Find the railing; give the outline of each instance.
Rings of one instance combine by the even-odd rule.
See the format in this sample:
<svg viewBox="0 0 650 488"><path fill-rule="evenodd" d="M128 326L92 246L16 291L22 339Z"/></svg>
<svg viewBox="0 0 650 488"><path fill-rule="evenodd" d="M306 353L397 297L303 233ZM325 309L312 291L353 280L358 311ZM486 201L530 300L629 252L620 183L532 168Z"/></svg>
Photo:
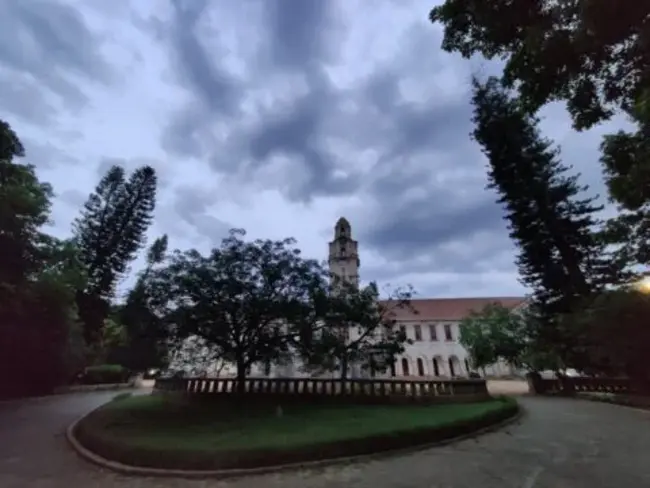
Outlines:
<svg viewBox="0 0 650 488"><path fill-rule="evenodd" d="M565 377L561 379L557 378L551 379L541 379L534 381L532 385L535 392L541 394L571 394L585 392L596 392L622 394L631 393L630 381L626 378L609 378L587 377Z"/></svg>
<svg viewBox="0 0 650 488"><path fill-rule="evenodd" d="M356 379L352 380L299 378L246 378L240 386L235 378L208 379L204 378L183 378L157 379L153 390L160 392L183 392L187 394L213 397L243 395L292 397L297 400L317 397L321 400L345 400L375 403L388 403L404 401L423 403L439 401L468 401L487 398L488 394L485 379L475 379L411 381L388 379Z"/></svg>

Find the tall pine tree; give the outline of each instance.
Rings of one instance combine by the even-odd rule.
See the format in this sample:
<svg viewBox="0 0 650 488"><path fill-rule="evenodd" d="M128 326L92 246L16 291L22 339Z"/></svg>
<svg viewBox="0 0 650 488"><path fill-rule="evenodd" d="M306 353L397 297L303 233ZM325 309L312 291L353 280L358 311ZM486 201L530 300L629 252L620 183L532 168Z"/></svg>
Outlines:
<svg viewBox="0 0 650 488"><path fill-rule="evenodd" d="M77 293L77 302L81 319L84 324L84 336L87 343L92 346L98 340L103 322L109 312L109 300L113 297L117 280L127 271L129 263L133 261L146 240L146 232L152 221L155 206L157 179L155 171L152 167L144 166L135 170L127 181L124 169L114 165L101 180L95 190L86 203L80 217L75 221L74 228L75 239L88 275L88 286Z"/></svg>
<svg viewBox="0 0 650 488"><path fill-rule="evenodd" d="M517 262L522 282L532 289L534 303L542 325L540 336L549 347L560 346L559 353L568 361L576 362L577 358L571 356L570 351L576 351L576 338L571 337L570 331L560 331L558 318L572 311L587 297L604 286L607 280L603 260L605 250L596 233L598 223L595 214L602 208L594 203L594 198L583 197L587 187L578 184L578 175L568 175L570 168L559 162L559 151L540 135L537 118L528 114L499 82L495 77L482 84L474 79L473 101L475 129L473 135L482 148L489 161L489 187L497 191L500 196L498 202L504 206L511 236L520 248Z"/></svg>

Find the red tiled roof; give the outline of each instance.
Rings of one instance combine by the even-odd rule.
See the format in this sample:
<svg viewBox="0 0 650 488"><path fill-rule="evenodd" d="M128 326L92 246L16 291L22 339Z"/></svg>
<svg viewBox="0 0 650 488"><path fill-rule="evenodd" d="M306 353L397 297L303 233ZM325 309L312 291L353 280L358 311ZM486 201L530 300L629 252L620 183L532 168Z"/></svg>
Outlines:
<svg viewBox="0 0 650 488"><path fill-rule="evenodd" d="M525 297L486 297L484 298L451 298L429 299L415 299L411 300L411 307L419 312L419 314L415 314L407 308L395 308L394 311L397 320L447 320L458 321L464 318L472 311L479 311L488 304L496 302L508 308L515 308L520 305L525 301ZM384 301L380 303L390 306L390 301Z"/></svg>

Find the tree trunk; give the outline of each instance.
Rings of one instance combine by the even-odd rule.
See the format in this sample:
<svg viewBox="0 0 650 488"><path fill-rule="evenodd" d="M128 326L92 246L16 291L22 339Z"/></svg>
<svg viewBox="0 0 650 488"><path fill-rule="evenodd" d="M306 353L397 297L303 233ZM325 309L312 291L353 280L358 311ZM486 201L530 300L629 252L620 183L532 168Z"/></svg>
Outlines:
<svg viewBox="0 0 650 488"><path fill-rule="evenodd" d="M348 366L349 368L347 354L343 354L341 358L341 374L340 379L342 380L346 380L348 375Z"/></svg>
<svg viewBox="0 0 650 488"><path fill-rule="evenodd" d="M245 383L248 366L243 358L238 357L236 361L236 394L243 394L245 391Z"/></svg>

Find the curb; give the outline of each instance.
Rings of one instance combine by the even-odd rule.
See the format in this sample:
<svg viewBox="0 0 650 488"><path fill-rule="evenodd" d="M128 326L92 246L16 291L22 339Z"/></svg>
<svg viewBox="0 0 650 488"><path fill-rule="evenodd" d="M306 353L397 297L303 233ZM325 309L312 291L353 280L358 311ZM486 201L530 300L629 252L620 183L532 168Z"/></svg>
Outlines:
<svg viewBox="0 0 650 488"><path fill-rule="evenodd" d="M598 397L592 397L578 394L573 397L575 400L579 400L584 401L595 403L605 404L636 411L639 412L643 412L650 415L650 406L646 407L640 407L636 406L628 405L614 401L610 401L606 399Z"/></svg>
<svg viewBox="0 0 650 488"><path fill-rule="evenodd" d="M0 405L16 403L31 402L37 402L56 398L68 395L101 392L114 392L124 390L147 390L148 388L144 387L144 388L136 386L126 386L124 387L103 389L85 390L58 390L48 394L36 396L20 397L0 400Z"/></svg>
<svg viewBox="0 0 650 488"><path fill-rule="evenodd" d="M374 453L286 464L245 469L195 470L153 468L132 466L110 460L98 455L84 447L75 436L74 431L79 422L92 412L81 417L71 424L66 430L66 439L74 451L82 458L102 468L111 470L124 475L133 476L192 479L208 478L219 479L267 474L293 470L323 468L334 465L369 461L390 456L403 455L431 448L438 447L477 437L481 435L496 431L521 420L527 412L518 403L516 412L509 418L467 434L452 437L442 440Z"/></svg>

